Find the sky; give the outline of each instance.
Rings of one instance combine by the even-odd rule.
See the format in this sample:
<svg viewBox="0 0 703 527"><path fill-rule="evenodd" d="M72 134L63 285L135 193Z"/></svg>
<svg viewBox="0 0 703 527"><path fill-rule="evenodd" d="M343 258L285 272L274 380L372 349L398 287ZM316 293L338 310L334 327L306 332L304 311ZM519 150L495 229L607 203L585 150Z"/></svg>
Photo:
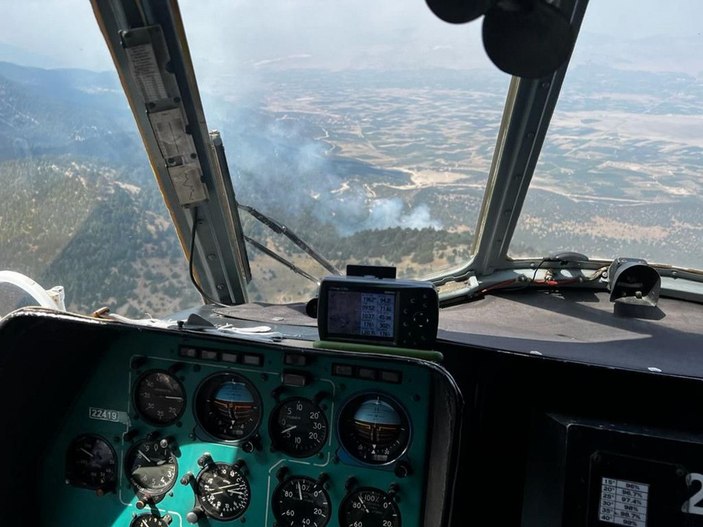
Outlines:
<svg viewBox="0 0 703 527"><path fill-rule="evenodd" d="M480 21L458 27L441 22L430 13L423 0L276 0L182 0L180 4L197 68L233 68L263 64L291 56L302 65L309 64L335 68L357 67L392 60L395 65L410 64L419 60L422 65L453 65L464 68L490 67L481 46ZM26 65L53 68L69 67L111 71L113 65L93 15L89 0L0 0L0 58ZM602 35L610 41L641 39L654 36L702 38L703 0L591 0L583 27L595 44Z"/></svg>

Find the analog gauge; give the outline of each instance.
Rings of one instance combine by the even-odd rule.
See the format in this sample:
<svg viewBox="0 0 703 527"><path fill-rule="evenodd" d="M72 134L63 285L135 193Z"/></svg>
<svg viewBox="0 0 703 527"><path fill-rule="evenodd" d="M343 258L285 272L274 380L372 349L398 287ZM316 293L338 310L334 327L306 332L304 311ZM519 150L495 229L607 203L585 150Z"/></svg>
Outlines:
<svg viewBox="0 0 703 527"><path fill-rule="evenodd" d="M195 411L196 417L204 430L213 437L228 441L237 441L246 439L256 432L261 419L262 411L260 396L252 384L242 376L232 373L220 373L212 376L205 380L199 388L196 396Z"/></svg>
<svg viewBox="0 0 703 527"><path fill-rule="evenodd" d="M181 416L185 408L185 393L182 384L172 375L164 371L151 371L146 373L137 381L134 391L135 407L147 423L162 426L172 424Z"/></svg>
<svg viewBox="0 0 703 527"><path fill-rule="evenodd" d="M370 488L361 488L347 495L340 507L339 517L340 525L364 527L401 527L401 516L397 505L390 495L380 489Z"/></svg>
<svg viewBox="0 0 703 527"><path fill-rule="evenodd" d="M178 467L176 458L168 443L164 440L151 440L147 439L136 444L128 453L125 463L125 469L130 481L140 495L151 497L161 496L170 490L176 482Z"/></svg>
<svg viewBox="0 0 703 527"><path fill-rule="evenodd" d="M310 478L304 477L293 477L281 483L275 491L272 500L273 513L280 526L289 527L307 526L314 527L323 527L328 523L331 512L330 498L321 484Z"/></svg>
<svg viewBox="0 0 703 527"><path fill-rule="evenodd" d="M220 463L212 463L204 468L198 476L197 481L197 498L206 514L215 519L225 521L236 519L243 514L249 505L250 497L250 488L247 479L235 465Z"/></svg>
<svg viewBox="0 0 703 527"><path fill-rule="evenodd" d="M131 522L129 527L167 527L171 524L169 516L161 517L150 514L144 514L136 517Z"/></svg>
<svg viewBox="0 0 703 527"><path fill-rule="evenodd" d="M390 463L399 458L405 451L409 443L410 435L409 421L405 412L399 404L389 397L377 394L366 394L354 398L345 405L340 414L339 431L340 439L345 449L353 456L366 463L378 465Z"/></svg>
<svg viewBox="0 0 703 527"><path fill-rule="evenodd" d="M113 449L107 441L97 435L86 434L77 437L71 442L66 453L65 477L68 484L89 489L107 491L114 489L116 481L116 455Z"/></svg>
<svg viewBox="0 0 703 527"><path fill-rule="evenodd" d="M308 457L318 452L323 446L327 438L328 430L328 422L321 408L313 402L305 398L295 397L282 402L274 411L271 416L270 431L273 443L276 448L293 457Z"/></svg>

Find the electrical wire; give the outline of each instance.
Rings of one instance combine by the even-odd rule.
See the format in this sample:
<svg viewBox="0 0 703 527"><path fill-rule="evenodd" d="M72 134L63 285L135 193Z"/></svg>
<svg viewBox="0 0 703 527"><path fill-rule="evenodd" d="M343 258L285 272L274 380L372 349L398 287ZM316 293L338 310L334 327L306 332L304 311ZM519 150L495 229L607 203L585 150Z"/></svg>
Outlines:
<svg viewBox="0 0 703 527"><path fill-rule="evenodd" d="M225 307L228 307L221 302L210 297L203 289L196 279L194 273L194 258L196 234L198 224L199 208L195 206L194 210L190 248L189 261L189 273L191 281L196 289L207 302Z"/></svg>
<svg viewBox="0 0 703 527"><path fill-rule="evenodd" d="M608 266L604 266L598 269L592 274L586 278L582 277L559 280L536 280L537 272L548 259L543 259L538 265L535 270L531 280L524 284L520 284L520 287L510 288L511 285L515 285L518 279L513 279L502 281L479 291L478 294L485 294L492 291L498 290L513 291L518 291L536 285L543 285L549 287L556 287L581 283L581 284L595 281L600 278L603 272L608 269Z"/></svg>

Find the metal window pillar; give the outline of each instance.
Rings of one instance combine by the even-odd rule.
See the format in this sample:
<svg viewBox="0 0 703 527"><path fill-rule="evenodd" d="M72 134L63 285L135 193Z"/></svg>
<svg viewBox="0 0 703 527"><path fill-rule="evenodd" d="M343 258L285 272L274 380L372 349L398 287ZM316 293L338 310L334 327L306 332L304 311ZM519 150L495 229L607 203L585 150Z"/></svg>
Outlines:
<svg viewBox="0 0 703 527"><path fill-rule="evenodd" d="M141 135L153 170L186 256L193 259L194 273L206 297L225 304L239 304L247 301L246 283L251 277L237 208L219 133L209 134L179 10L176 0L91 0L95 14L111 54ZM191 241L194 227L196 231L194 252L191 256ZM193 225L197 214L198 224Z"/></svg>

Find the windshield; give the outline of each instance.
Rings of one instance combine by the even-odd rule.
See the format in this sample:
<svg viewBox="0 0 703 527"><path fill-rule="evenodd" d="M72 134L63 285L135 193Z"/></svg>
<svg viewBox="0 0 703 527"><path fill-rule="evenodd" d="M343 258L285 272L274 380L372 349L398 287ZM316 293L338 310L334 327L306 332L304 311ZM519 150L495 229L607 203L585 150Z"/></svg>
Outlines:
<svg viewBox="0 0 703 527"><path fill-rule="evenodd" d="M257 2L181 2L181 9L208 124L221 132L238 201L252 207L290 228L342 271L347 263L397 265L399 277L421 277L467 264L509 79L489 62L481 48L480 25L455 27L439 21L422 1L370 2L353 0L325 5L311 1L270 3L264 11ZM152 176L109 55L87 0L70 4L34 1L15 5L4 21L0 79L4 84L4 140L0 191L11 208L0 223L1 267L24 272L48 287L58 284L66 286L68 307L84 311L106 304L119 313L162 315L198 301L187 281L187 265ZM248 249L253 278L249 286L249 299L276 302L310 299L317 285L290 271L250 244ZM288 240L241 212L245 235L289 260L317 279L328 273Z"/></svg>
<svg viewBox="0 0 703 527"><path fill-rule="evenodd" d="M452 26L438 20L423 2L354 0L323 4L314 1L269 3L264 11L255 3L182 3L181 9L209 125L221 130L238 200L285 224L341 270L349 263L397 266L399 277L422 277L467 263L489 170L509 78L490 63L481 48L479 26ZM270 301L288 301L311 297L317 287L250 247L253 280L249 296ZM316 278L327 272L285 239L268 231L243 213L244 233L289 259ZM213 19L229 21L220 28L212 28Z"/></svg>
<svg viewBox="0 0 703 527"><path fill-rule="evenodd" d="M596 258L637 257L653 262L703 269L703 58L703 39L698 21L703 17L703 3L692 0L667 4L637 1L590 2L538 165L509 251L513 257L540 257L561 250L575 250Z"/></svg>
<svg viewBox="0 0 703 527"><path fill-rule="evenodd" d="M182 1L181 8L208 124L221 132L238 201L267 215L294 231L342 271L347 263L394 265L402 277L436 276L467 265L491 163L509 79L488 61L481 46L480 23L456 26L438 21L423 2L375 2L346 0L329 5L303 0L272 3L263 11L257 3ZM121 314L161 316L200 302L188 278L188 265L148 163L113 64L87 1L53 2L36 0L14 4L0 19L0 194L5 205L0 213L0 268L24 272L45 286L64 285L69 309L86 312L104 305ZM592 2L510 251L512 257L539 257L558 250L576 250L594 257L636 256L682 266L701 267L703 227L701 211L701 40L696 24L701 4L689 1L654 18L655 2L619 2L614 6ZM276 302L308 300L317 285L264 255L262 246L276 252L316 279L328 272L287 239L267 228L243 210L244 235L260 245L248 244L253 280L248 286L250 300Z"/></svg>

